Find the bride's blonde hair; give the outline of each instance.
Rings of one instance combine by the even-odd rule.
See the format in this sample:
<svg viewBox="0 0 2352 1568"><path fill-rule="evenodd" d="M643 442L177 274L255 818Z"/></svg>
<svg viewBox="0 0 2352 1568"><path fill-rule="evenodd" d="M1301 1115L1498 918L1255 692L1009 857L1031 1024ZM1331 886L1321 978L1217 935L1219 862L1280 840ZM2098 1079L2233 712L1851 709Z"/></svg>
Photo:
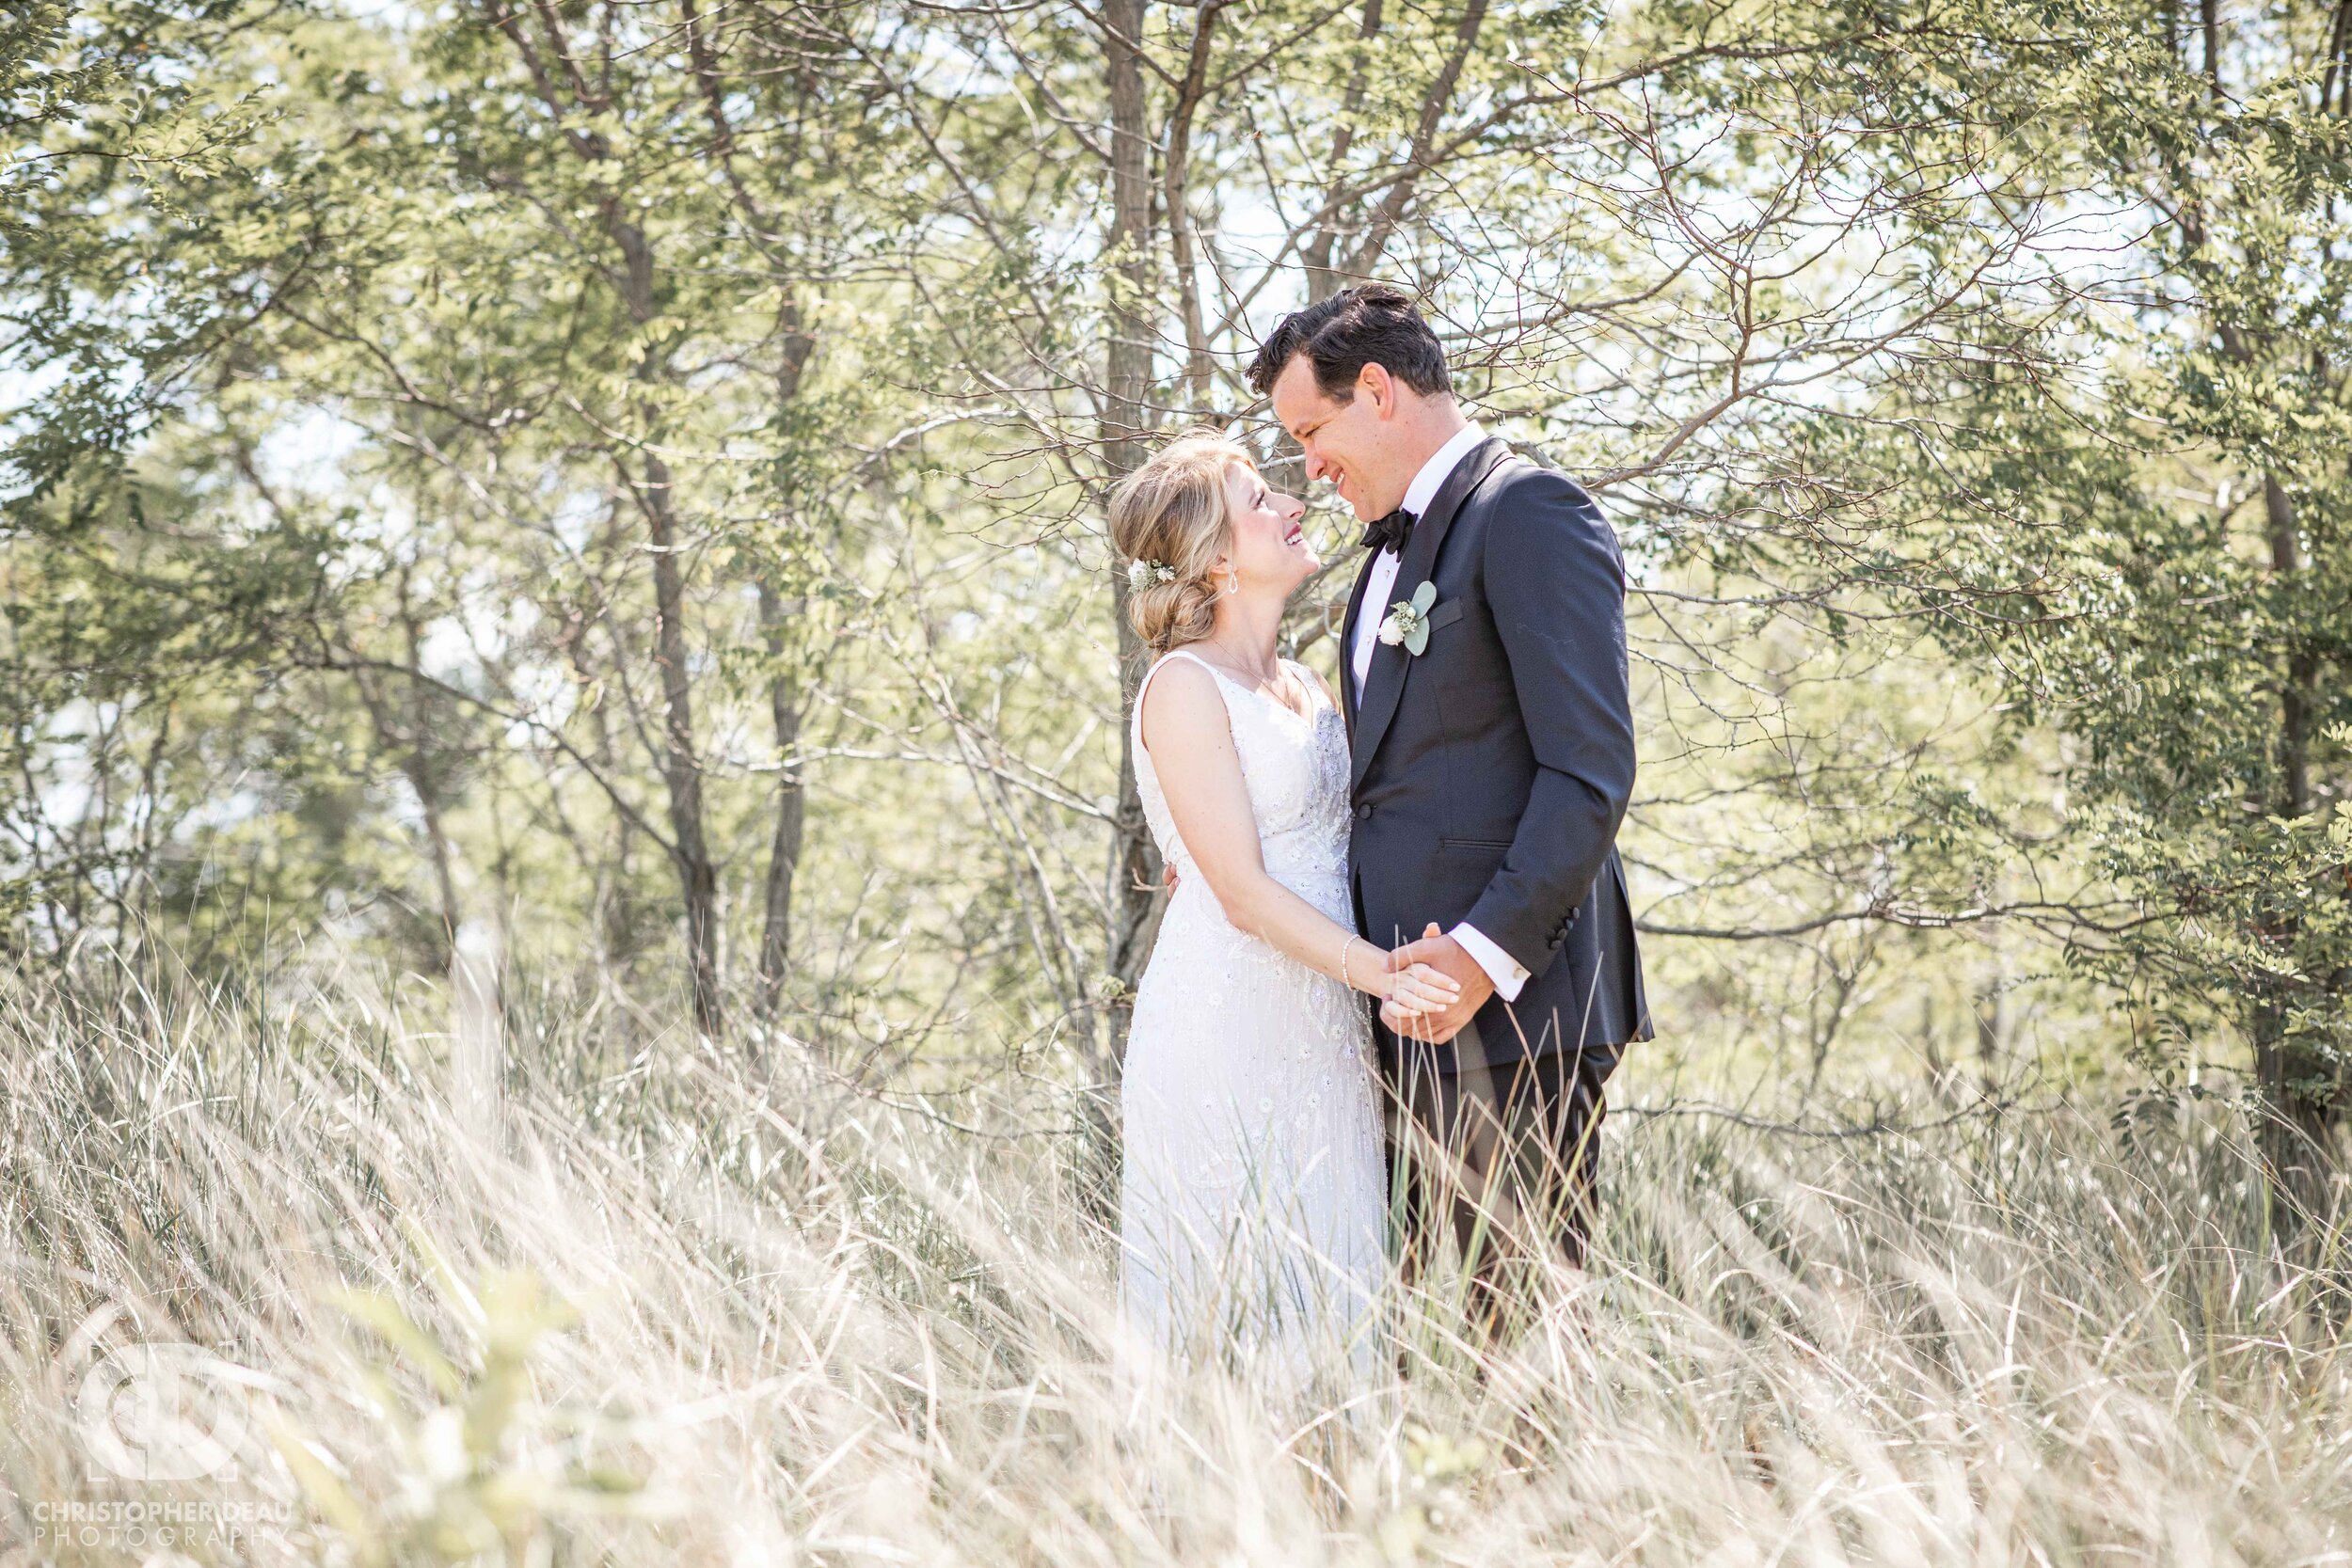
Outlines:
<svg viewBox="0 0 2352 1568"><path fill-rule="evenodd" d="M1235 464L1255 468L1248 451L1213 430L1202 429L1180 436L1120 483L1109 499L1111 538L1123 572L1136 561L1169 570L1169 579L1138 582L1128 599L1129 620L1145 644L1156 655L1207 637L1214 629L1214 609L1217 592L1208 575L1232 540L1225 479Z"/></svg>

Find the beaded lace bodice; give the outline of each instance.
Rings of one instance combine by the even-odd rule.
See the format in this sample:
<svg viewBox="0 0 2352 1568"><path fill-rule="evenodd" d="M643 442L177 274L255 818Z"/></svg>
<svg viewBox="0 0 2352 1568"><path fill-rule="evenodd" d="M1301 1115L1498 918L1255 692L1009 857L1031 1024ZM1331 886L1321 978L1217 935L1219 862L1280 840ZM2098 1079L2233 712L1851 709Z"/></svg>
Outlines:
<svg viewBox="0 0 2352 1568"><path fill-rule="evenodd" d="M1200 880L1169 815L1155 768L1139 735L1142 693L1168 660L1184 657L1209 671L1225 693L1228 717L1261 839L1267 872L1337 919L1344 919L1344 907L1326 907L1330 881L1344 879L1348 840L1347 784L1350 761L1343 720L1305 667L1285 660L1312 698L1312 713L1304 716L1270 695L1248 687L1181 649L1154 663L1137 694L1136 752L1138 794L1151 830L1164 858L1178 868L1181 888Z"/></svg>

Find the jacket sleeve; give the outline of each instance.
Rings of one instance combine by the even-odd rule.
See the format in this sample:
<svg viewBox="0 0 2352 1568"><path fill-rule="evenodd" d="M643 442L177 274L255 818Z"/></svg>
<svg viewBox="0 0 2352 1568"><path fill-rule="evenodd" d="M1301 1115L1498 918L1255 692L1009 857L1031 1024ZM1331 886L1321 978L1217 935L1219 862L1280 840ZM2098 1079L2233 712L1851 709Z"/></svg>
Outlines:
<svg viewBox="0 0 2352 1568"><path fill-rule="evenodd" d="M1536 976L1542 974L1565 940L1570 916L1582 903L1604 866L1630 797L1636 763L1625 634L1623 565L1614 532L1587 493L1562 474L1537 468L1514 475L1484 533L1482 581L1537 769L1531 795L1502 865L1466 918Z"/></svg>

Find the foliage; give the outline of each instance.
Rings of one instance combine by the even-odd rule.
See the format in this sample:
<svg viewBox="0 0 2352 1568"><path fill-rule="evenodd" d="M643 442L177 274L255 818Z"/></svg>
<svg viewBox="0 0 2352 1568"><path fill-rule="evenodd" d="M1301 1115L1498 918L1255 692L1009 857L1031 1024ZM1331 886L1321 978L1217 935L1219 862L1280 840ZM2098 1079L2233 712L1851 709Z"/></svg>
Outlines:
<svg viewBox="0 0 2352 1568"><path fill-rule="evenodd" d="M802 4L395 8L45 0L8 22L0 77L20 148L8 166L5 758L0 872L9 948L51 960L157 942L222 974L292 927L442 974L469 942L503 953L513 986L630 1002L678 987L699 1031L757 1059L791 1033L880 1083L1033 1072L1107 1085L1159 903L1125 747L1136 653L1100 533L1103 489L1168 428L1206 418L1289 461L1238 372L1274 314L1357 275L1414 282L1446 334L1472 412L1596 491L1628 545L1645 782L1624 836L1658 979L1659 1062L1817 1083L1833 1058L2102 1063L2121 1045L2187 1077L2242 1054L2307 1132L2334 1117L2346 1026L2344 438L2344 13L2310 4L2192 15L2148 0L1609 6L959 8ZM1332 548L1285 636L1327 663L1353 530L1318 505L1310 526Z"/></svg>

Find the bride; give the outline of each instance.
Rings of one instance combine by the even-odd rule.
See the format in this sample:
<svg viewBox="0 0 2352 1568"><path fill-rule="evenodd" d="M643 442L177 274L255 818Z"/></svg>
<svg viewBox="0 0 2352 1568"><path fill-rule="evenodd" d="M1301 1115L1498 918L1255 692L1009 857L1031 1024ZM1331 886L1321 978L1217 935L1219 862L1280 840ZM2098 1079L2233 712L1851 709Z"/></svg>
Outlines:
<svg viewBox="0 0 2352 1568"><path fill-rule="evenodd" d="M1130 619L1155 657L1136 695L1133 745L1140 802L1177 882L1136 997L1123 1077L1122 1306L1133 1334L1163 1355L1212 1354L1301 1391L1321 1372L1367 1378L1378 1354L1371 1315L1385 1258L1386 1177L1365 995L1415 1010L1440 1011L1459 994L1452 979L1424 964L1391 974L1389 953L1355 933L1346 884L1348 744L1343 720L1320 676L1276 653L1285 601L1320 565L1301 529L1302 501L1269 490L1245 450L1210 433L1178 439L1121 483L1110 502L1111 538L1131 580Z"/></svg>

